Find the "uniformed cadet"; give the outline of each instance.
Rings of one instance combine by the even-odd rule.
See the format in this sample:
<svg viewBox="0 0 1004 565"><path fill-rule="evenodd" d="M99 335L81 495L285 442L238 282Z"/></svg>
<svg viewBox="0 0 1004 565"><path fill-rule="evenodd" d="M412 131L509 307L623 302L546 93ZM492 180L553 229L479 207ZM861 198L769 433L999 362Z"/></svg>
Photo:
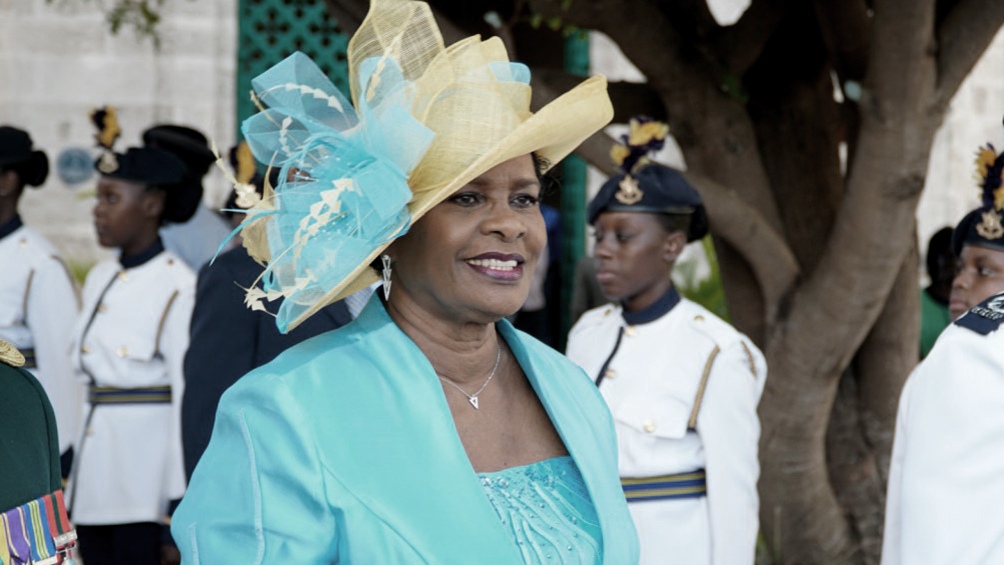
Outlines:
<svg viewBox="0 0 1004 565"><path fill-rule="evenodd" d="M966 215L953 234L953 249L960 261L952 289L950 307L956 321L942 332L928 356L910 375L900 396L887 496L882 564L1004 564L1004 521L1000 517L1004 502L1004 328L1004 218L1003 153L998 155L990 145L980 151L977 164L984 205Z"/></svg>
<svg viewBox="0 0 1004 565"><path fill-rule="evenodd" d="M612 412L619 445L619 468L626 497L639 535L642 564L669 563L734 565L753 562L758 525L758 451L759 423L756 410L766 377L765 359L749 339L701 306L680 296L670 280L671 269L686 243L705 236L708 221L699 196L679 172L659 164L638 163L648 150L659 148L668 130L664 124L633 119L627 147L614 152L625 172L608 180L588 207L588 219L595 229L596 275L605 295L618 301L586 312L571 330L566 354L591 374Z"/></svg>
<svg viewBox="0 0 1004 565"><path fill-rule="evenodd" d="M26 357L8 342L0 340L0 441L4 462L0 469L0 563L5 565L26 563L47 564L72 563L72 552L76 538L68 520L63 497L60 472L60 456L55 415L42 386L26 368Z"/></svg>
<svg viewBox="0 0 1004 565"><path fill-rule="evenodd" d="M1004 293L985 300L946 328L930 353L908 378L900 399L887 495L882 561L883 565L1004 564L1004 521L1001 517L1004 506L1004 333Z"/></svg>
<svg viewBox="0 0 1004 565"><path fill-rule="evenodd" d="M76 328L74 360L89 388L83 430L76 448L76 459L68 490L69 506L80 537L81 555L86 563L115 564L159 563L164 521L185 488L180 435L180 404L183 392L183 361L187 346L196 275L174 254L165 250L157 232L163 222L184 222L191 210L178 205L187 199L184 162L164 150L132 147L123 155L107 150L95 164L101 174L93 214L98 240L103 247L119 249L119 257L97 264L88 275L83 292L83 311Z"/></svg>
<svg viewBox="0 0 1004 565"><path fill-rule="evenodd" d="M1002 183L1002 170L1004 166L1004 152L997 154L993 146L989 144L978 151L976 176L979 182L982 205L966 215L955 229L952 236L952 251L956 258L956 275L952 283L949 305L951 317L955 319L990 296L1004 291L1004 200L1004 187Z"/></svg>
<svg viewBox="0 0 1004 565"><path fill-rule="evenodd" d="M46 153L32 148L32 140L27 132L10 126L0 126L0 263L3 267L3 274L0 278L0 337L12 344L24 354L26 367L33 371L45 389L55 411L59 433L60 453L66 454L68 460L79 417L80 387L74 379L70 358L70 343L72 339L72 326L79 308L76 285L54 246L35 230L23 223L18 211L18 204L26 186L40 187L47 178L49 168Z"/></svg>

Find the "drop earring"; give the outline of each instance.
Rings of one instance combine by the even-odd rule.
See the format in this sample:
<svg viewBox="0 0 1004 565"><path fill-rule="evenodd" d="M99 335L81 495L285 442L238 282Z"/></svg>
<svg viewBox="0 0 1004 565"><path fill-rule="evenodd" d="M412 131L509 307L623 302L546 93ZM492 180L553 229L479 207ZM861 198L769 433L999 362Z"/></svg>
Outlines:
<svg viewBox="0 0 1004 565"><path fill-rule="evenodd" d="M385 254L381 256L382 266L382 283L384 299L388 301L391 289L391 273L392 275L391 259L389 255Z"/></svg>

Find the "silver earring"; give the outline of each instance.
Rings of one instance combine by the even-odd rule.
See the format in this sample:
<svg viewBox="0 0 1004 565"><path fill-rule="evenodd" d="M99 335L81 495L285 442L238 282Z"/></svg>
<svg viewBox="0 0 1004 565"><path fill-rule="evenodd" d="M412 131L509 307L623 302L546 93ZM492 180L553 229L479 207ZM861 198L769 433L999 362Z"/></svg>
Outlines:
<svg viewBox="0 0 1004 565"><path fill-rule="evenodd" d="M389 255L385 254L381 256L382 266L382 282L383 292L385 300L389 300L389 297L391 289L391 273L392 275L391 259Z"/></svg>

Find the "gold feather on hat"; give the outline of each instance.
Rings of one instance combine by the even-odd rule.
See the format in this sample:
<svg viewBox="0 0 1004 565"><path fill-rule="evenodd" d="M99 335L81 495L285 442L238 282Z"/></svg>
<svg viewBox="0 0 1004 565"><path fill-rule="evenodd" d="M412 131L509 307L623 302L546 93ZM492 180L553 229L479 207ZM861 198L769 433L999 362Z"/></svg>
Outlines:
<svg viewBox="0 0 1004 565"><path fill-rule="evenodd" d="M115 142L121 134L121 129L118 123L116 109L111 106L105 106L91 111L89 116L92 122L98 130L95 135L95 139L98 145L106 149L111 150Z"/></svg>
<svg viewBox="0 0 1004 565"><path fill-rule="evenodd" d="M653 141L664 141L669 132L669 128L668 124L657 121L642 121L637 118L631 118L629 126L628 145L633 146L643 146L647 145Z"/></svg>
<svg viewBox="0 0 1004 565"><path fill-rule="evenodd" d="M257 170L255 160L252 152L246 141L242 141L236 148L236 180L241 183L249 185L254 177Z"/></svg>

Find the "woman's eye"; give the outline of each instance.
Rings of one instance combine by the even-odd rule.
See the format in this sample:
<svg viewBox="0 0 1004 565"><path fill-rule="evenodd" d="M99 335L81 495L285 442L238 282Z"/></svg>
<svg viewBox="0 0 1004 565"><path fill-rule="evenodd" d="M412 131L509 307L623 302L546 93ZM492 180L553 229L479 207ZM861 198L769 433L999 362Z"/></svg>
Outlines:
<svg viewBox="0 0 1004 565"><path fill-rule="evenodd" d="M617 232L619 233L616 233L616 237L617 241L621 242L625 242L631 239L632 235L628 233L621 232Z"/></svg>
<svg viewBox="0 0 1004 565"><path fill-rule="evenodd" d="M535 196L528 194L519 194L514 196L513 200L513 204L517 207L522 208L529 208L537 206L539 203L539 198Z"/></svg>
<svg viewBox="0 0 1004 565"><path fill-rule="evenodd" d="M989 267L983 266L979 266L977 269L979 276L985 277L989 277L995 275L995 270Z"/></svg>
<svg viewBox="0 0 1004 565"><path fill-rule="evenodd" d="M480 195L473 193L462 193L451 197L451 201L459 205L464 206L471 206L478 203L481 200Z"/></svg>

